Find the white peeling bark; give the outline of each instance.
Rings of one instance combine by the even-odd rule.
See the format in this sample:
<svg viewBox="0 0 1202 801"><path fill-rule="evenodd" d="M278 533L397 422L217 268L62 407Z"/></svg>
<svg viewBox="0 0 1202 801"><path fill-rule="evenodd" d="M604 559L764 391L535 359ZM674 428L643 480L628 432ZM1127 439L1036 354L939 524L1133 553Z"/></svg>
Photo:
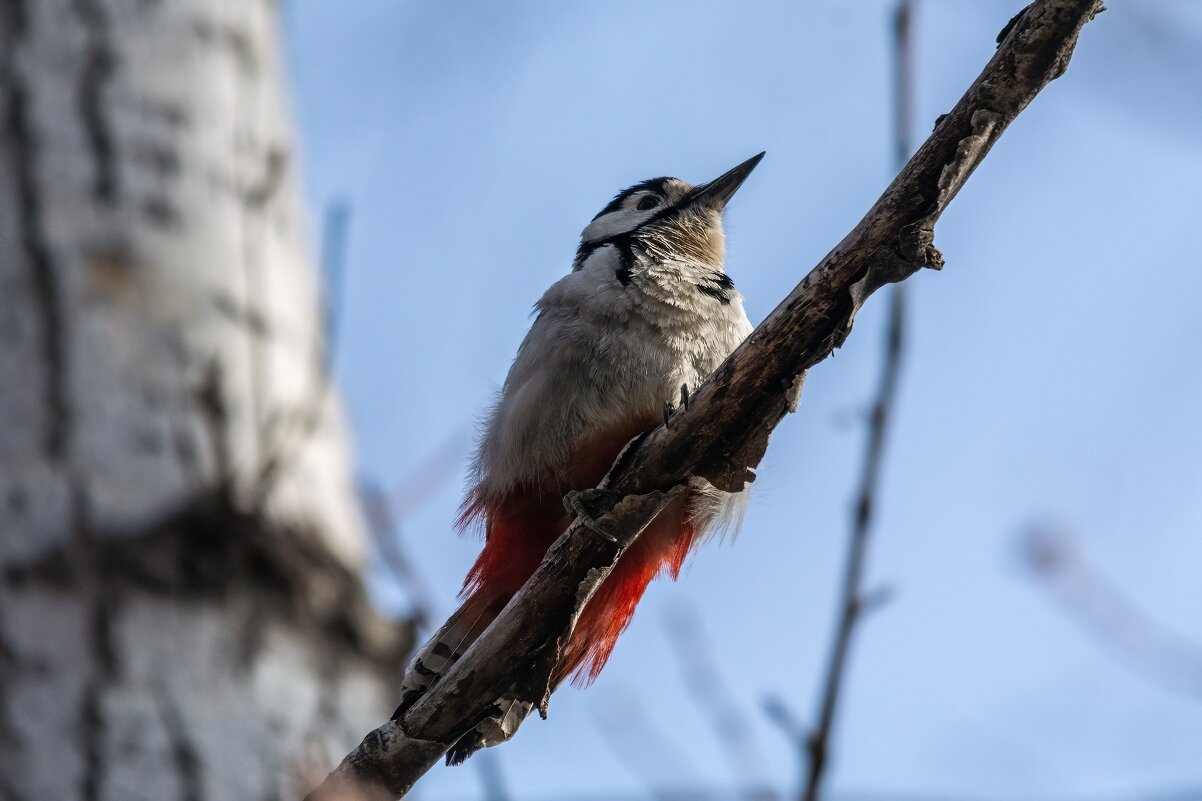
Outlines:
<svg viewBox="0 0 1202 801"><path fill-rule="evenodd" d="M273 3L257 0L0 0L0 574L0 799L266 799L294 796L310 777L299 774L306 751L320 764L354 744L356 732L385 711L409 643L409 630L373 618L356 577L363 548L341 418L336 402L327 398L308 433L321 338L313 264L299 195ZM278 480L262 481L265 466L279 460Z"/></svg>

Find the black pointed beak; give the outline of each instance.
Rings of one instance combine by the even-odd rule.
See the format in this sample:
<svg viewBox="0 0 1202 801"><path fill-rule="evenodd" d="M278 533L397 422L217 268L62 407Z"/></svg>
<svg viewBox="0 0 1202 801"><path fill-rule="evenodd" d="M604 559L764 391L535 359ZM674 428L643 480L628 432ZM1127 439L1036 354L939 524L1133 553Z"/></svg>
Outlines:
<svg viewBox="0 0 1202 801"><path fill-rule="evenodd" d="M721 211L728 201L744 182L747 177L763 158L766 152L760 152L727 172L718 178L694 188L689 199L689 203L704 203L709 204Z"/></svg>

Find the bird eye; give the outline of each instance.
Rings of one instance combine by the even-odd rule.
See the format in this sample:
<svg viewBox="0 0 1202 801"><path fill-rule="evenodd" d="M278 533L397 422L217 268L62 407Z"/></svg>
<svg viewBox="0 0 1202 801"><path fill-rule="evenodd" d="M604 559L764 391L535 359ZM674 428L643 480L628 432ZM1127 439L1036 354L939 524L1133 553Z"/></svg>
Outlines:
<svg viewBox="0 0 1202 801"><path fill-rule="evenodd" d="M636 207L639 210L649 210L661 204L662 200L658 195L648 194L640 199Z"/></svg>

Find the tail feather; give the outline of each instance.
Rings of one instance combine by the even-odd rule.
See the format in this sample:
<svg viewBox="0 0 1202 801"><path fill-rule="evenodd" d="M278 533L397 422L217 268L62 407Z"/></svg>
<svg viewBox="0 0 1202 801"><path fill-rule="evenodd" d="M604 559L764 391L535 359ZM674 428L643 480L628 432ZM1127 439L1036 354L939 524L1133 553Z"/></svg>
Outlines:
<svg viewBox="0 0 1202 801"><path fill-rule="evenodd" d="M505 604L491 604L475 599L468 599L427 642L410 663L402 681L401 702L391 718L398 721L411 706L441 678L488 626L501 610Z"/></svg>
<svg viewBox="0 0 1202 801"><path fill-rule="evenodd" d="M508 600L534 572L550 546L566 528L568 519L559 494L545 493L529 487L519 487L502 497L487 500L473 497L462 506L459 520L461 529L480 519L484 524L486 532L485 546L466 576L461 597Z"/></svg>
<svg viewBox="0 0 1202 801"><path fill-rule="evenodd" d="M567 489L596 486L628 440L654 422L635 421L594 438L575 452L574 470L565 487L518 485L497 496L487 496L479 489L467 495L456 524L461 531L480 523L486 534L485 545L466 577L461 592L463 605L418 655L406 673L403 700L398 716L428 689L480 635L536 570L550 547L571 522L561 503ZM699 482L685 497L663 510L619 560L582 612L561 657L553 682L570 678L575 685L587 685L596 679L611 655L620 635L629 625L648 584L662 573L677 578L689 553L713 524L730 512L729 496ZM497 713L463 736L448 752L448 763L459 764L477 750L509 739L531 710L531 703L504 698L497 700Z"/></svg>
<svg viewBox="0 0 1202 801"><path fill-rule="evenodd" d="M620 635L629 627L636 609L649 583L662 573L677 578L697 535L697 525L689 513L690 502L683 500L662 511L626 552L622 554L608 577L590 600L578 620L559 666L559 678L571 676L572 683L578 686L588 686L597 678L611 655Z"/></svg>

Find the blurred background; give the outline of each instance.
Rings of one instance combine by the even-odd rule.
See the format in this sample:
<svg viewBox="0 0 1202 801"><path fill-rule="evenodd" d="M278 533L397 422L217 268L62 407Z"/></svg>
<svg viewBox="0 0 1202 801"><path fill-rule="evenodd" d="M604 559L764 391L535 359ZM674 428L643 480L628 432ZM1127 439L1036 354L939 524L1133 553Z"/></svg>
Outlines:
<svg viewBox="0 0 1202 801"><path fill-rule="evenodd" d="M448 615L480 542L452 531L476 430L548 285L569 270L581 229L619 189L657 175L704 182L763 149L768 155L727 210L728 268L757 324L861 217L897 172L895 0L530 2L137 0L0 3L0 97L8 178L0 178L0 325L6 334L0 409L13 424L0 440L0 799L296 798L392 710L406 654ZM887 599L860 621L832 730L829 799L1202 800L1202 313L1202 193L1202 6L1192 0L1116 3L1086 28L1069 70L1019 116L943 216L935 236L948 266L908 280L905 341L867 557L866 596ZM739 535L703 549L678 581L653 584L602 676L588 691L567 687L510 743L426 776L411 796L425 801L796 798L806 769L804 741L816 721L890 306L884 291L867 303L843 349L811 371L799 409L775 431ZM911 1L909 141L917 146L982 69L1019 1Z"/></svg>
<svg viewBox="0 0 1202 801"><path fill-rule="evenodd" d="M1169 690L1109 654L1026 568L1021 545L1033 525L1070 534L1085 557L1166 628L1202 644L1202 376L1191 353L1202 343L1202 266L1194 243L1202 210L1202 7L1167 1L1116 4L1086 29L1070 70L1020 116L945 215L936 233L948 267L911 280L908 340L870 557L871 583L892 587L897 597L864 624L854 655L832 763L833 787L851 797L1135 798L1202 786L1202 663L1196 663L1192 693ZM894 175L892 2L515 4L358 2L353 9L316 0L293 0L285 15L311 209L351 208L336 369L354 427L359 470L396 497L405 548L443 614L480 544L450 533L475 422L501 383L540 293L568 269L580 229L618 189L655 174L704 181L763 148L768 156L728 211L728 267L757 323L855 223ZM657 797L666 789L734 786L741 781L687 679L672 630L688 620L749 729L747 747L766 784L784 791L798 781L797 749L761 711L764 698L781 699L803 724L811 722L831 628L866 420L882 353L884 298L871 300L843 350L811 372L800 410L776 431L737 539L702 551L679 583L656 582L595 687L556 694L548 723L534 722L495 754L512 798ZM1017 3L921 0L914 20L915 136L919 142L982 68ZM421 788L426 799L480 797L472 766L430 773ZM374 583L380 603L404 610L413 595L382 577Z"/></svg>

